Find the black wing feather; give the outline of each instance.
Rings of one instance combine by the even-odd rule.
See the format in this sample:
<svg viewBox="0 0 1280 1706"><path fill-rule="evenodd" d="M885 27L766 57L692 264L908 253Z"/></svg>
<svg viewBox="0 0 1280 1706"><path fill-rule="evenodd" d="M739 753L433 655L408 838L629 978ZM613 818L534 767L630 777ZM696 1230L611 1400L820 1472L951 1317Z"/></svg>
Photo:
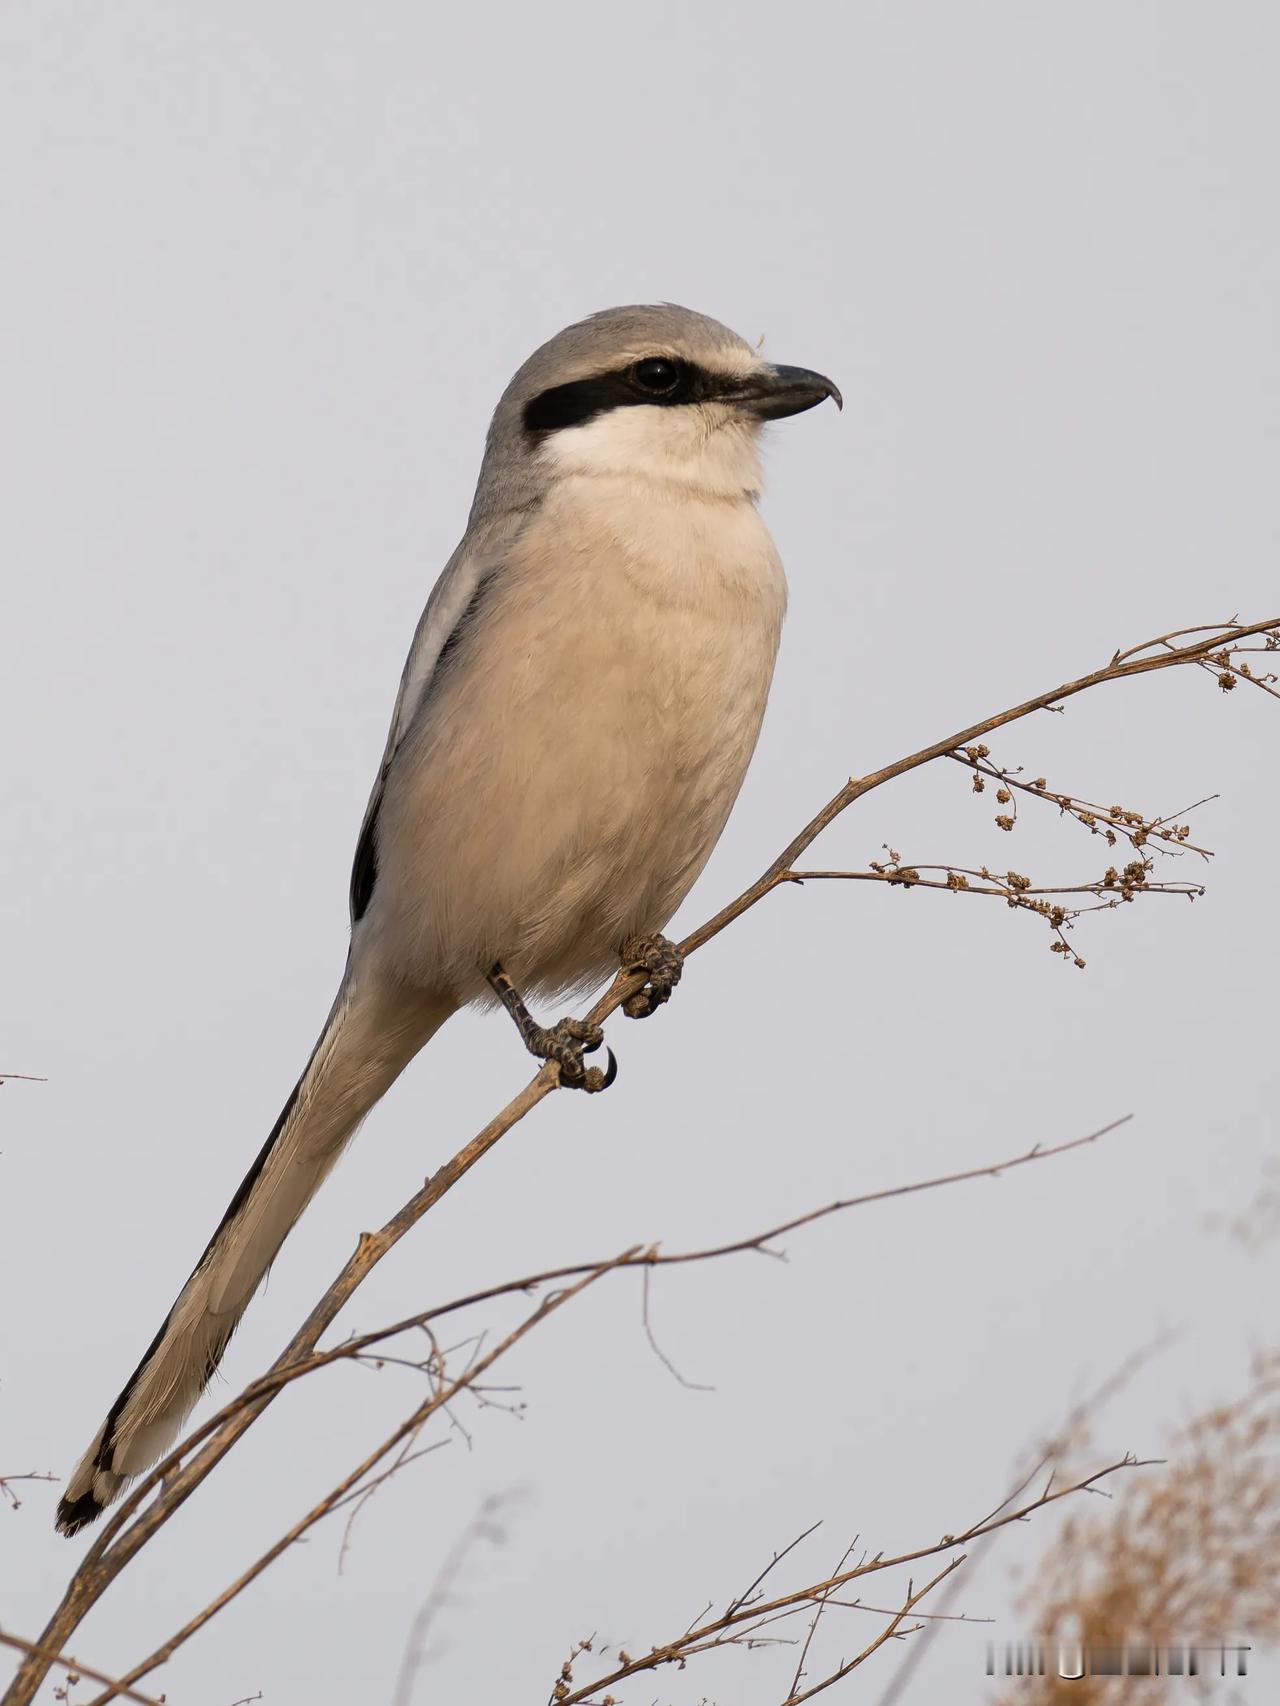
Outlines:
<svg viewBox="0 0 1280 1706"><path fill-rule="evenodd" d="M353 925L363 917L373 896L378 873L377 824L384 795L385 781L394 752L388 758L375 796L371 803L362 828L353 863L350 887L351 918ZM462 643L474 627L493 577L491 573L481 576L470 598L442 645L426 687L414 712L414 721L418 721L427 711L448 671L454 664Z"/></svg>

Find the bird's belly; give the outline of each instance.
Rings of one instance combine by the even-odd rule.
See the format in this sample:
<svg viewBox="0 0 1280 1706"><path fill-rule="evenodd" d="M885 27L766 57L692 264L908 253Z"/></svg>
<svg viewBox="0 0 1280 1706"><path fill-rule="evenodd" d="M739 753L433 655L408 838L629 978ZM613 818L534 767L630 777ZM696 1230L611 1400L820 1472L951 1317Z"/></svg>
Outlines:
<svg viewBox="0 0 1280 1706"><path fill-rule="evenodd" d="M768 560L701 582L697 598L673 604L636 573L634 559L596 557L589 573L517 578L472 634L473 654L450 674L416 747L407 753L395 812L381 828L378 887L386 885L378 932L402 976L418 986L446 987L461 1001L487 993L483 972L499 960L519 988L544 994L597 982L611 970L626 938L664 926L700 872L724 826L756 743L776 651L782 600L780 572L762 529Z"/></svg>

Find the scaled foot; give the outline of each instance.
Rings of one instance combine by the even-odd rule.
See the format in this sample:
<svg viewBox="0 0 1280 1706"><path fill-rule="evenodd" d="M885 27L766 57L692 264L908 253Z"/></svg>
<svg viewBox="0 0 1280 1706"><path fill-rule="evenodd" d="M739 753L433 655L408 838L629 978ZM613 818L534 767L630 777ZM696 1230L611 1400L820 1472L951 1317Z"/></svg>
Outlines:
<svg viewBox="0 0 1280 1706"><path fill-rule="evenodd" d="M617 1064L612 1050L608 1050L608 1066L604 1069L585 1066L584 1056L599 1049L604 1041L602 1028L574 1018L564 1018L551 1028L533 1025L524 1037L525 1045L531 1054L545 1061L553 1060L558 1065L561 1085L596 1092L609 1087L617 1076Z"/></svg>
<svg viewBox="0 0 1280 1706"><path fill-rule="evenodd" d="M625 1016L635 1019L647 1017L668 1001L683 972L684 958L678 946L662 934L656 934L635 938L625 944L621 955L623 971L627 973L645 972L646 986L628 998L622 1005Z"/></svg>
<svg viewBox="0 0 1280 1706"><path fill-rule="evenodd" d="M541 1061L554 1061L559 1069L560 1083L566 1087L595 1092L608 1088L616 1079L617 1065L612 1049L608 1051L608 1066L604 1069L585 1066L585 1055L597 1051L603 1044L603 1028L575 1018L564 1018L552 1027L544 1027L536 1022L501 965L495 965L488 975L488 982L514 1021L527 1050Z"/></svg>

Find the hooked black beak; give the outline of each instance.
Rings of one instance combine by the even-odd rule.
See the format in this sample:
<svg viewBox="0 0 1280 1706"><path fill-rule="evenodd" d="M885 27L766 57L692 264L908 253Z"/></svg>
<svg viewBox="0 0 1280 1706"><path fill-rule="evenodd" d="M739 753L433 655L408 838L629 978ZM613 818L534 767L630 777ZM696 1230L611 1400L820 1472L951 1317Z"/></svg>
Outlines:
<svg viewBox="0 0 1280 1706"><path fill-rule="evenodd" d="M766 368L735 386L733 398L762 420L776 420L804 412L830 397L841 410L844 403L838 387L828 378L814 371L794 366L777 365Z"/></svg>

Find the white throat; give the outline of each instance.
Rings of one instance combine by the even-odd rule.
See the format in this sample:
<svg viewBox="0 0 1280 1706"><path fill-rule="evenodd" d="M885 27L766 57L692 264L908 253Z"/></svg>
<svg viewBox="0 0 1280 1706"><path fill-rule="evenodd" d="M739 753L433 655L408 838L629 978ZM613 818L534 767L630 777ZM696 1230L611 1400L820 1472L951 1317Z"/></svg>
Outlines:
<svg viewBox="0 0 1280 1706"><path fill-rule="evenodd" d="M669 407L641 405L610 410L581 425L553 432L544 441L540 454L561 474L619 476L651 484L674 485L729 499L758 495L763 480L758 445L758 426L722 403L707 403Z"/></svg>

